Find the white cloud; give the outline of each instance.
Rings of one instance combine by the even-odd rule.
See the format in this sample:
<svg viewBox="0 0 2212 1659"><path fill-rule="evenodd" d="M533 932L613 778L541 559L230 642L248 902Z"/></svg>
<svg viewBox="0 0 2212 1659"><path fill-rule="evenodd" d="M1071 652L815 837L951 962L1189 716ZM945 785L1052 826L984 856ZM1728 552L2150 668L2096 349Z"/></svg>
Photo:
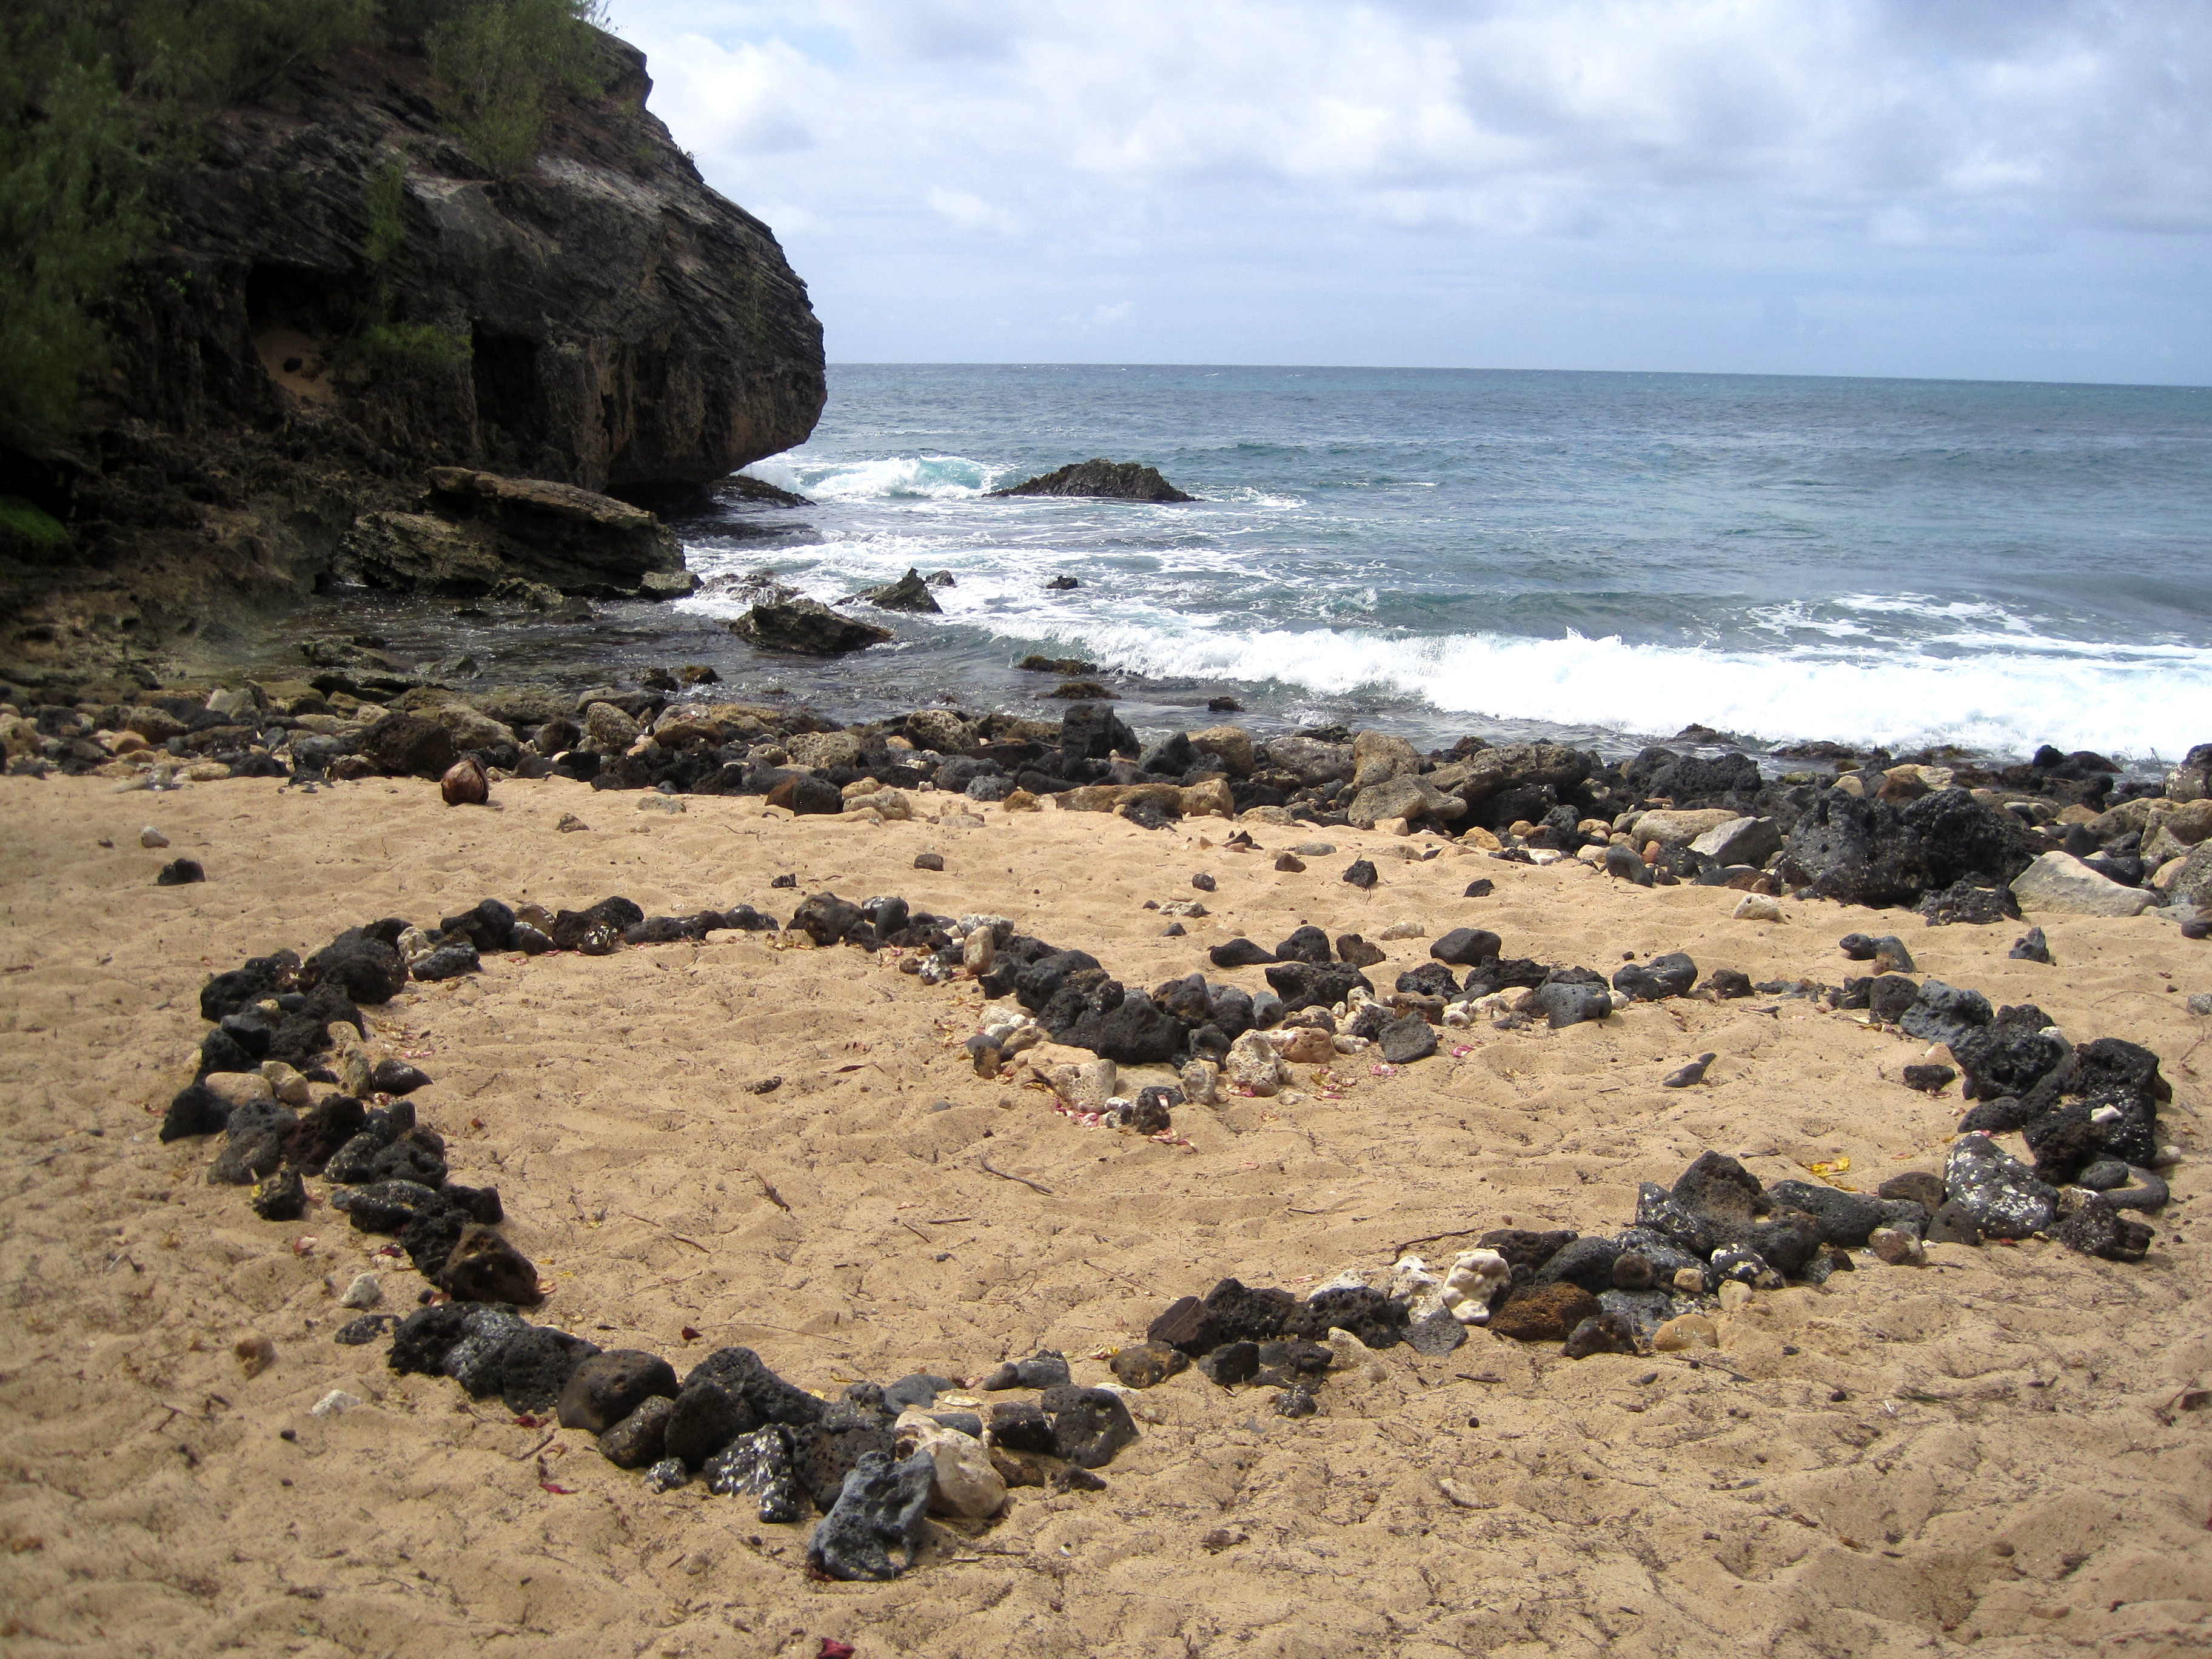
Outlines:
<svg viewBox="0 0 2212 1659"><path fill-rule="evenodd" d="M839 347L838 297L869 318L908 315L878 290L927 289L940 330L971 319L975 352L1000 350L1010 326L1032 350L1098 329L1091 307L1121 305L1140 285L1139 324L1114 332L1140 356L1176 316L1215 306L1249 341L1274 302L1274 359L1297 361L1302 339L1372 340L1372 320L1342 308L1394 297L1404 361L1437 348L1436 302L1453 284L1464 316L1476 281L1522 283L1559 340L1577 337L1563 293L1613 270L1604 309L1646 303L1654 319L1742 265L1881 289L1897 309L1877 370L1910 371L1911 316L1929 283L1971 281L1983 293L1980 351L2002 355L2001 288L2020 303L2021 338L2113 340L2110 318L2083 336L2054 307L2134 307L2147 350L2155 327L2212 378L2212 345L2180 279L2203 268L2212 224L2212 6L2166 0L617 0L616 26L652 55L656 108L718 185L749 204L773 197L811 216L811 227L779 221ZM1487 333L1470 321L1455 336L1455 361L1482 361ZM1938 258L1978 262L1972 276L1912 262ZM2052 271L2067 265L2068 295L2040 292Z"/></svg>

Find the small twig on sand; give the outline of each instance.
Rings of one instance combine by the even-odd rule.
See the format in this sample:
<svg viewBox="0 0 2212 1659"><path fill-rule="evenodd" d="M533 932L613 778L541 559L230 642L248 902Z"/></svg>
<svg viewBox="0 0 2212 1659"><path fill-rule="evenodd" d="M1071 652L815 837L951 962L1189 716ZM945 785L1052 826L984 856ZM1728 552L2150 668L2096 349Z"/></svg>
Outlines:
<svg viewBox="0 0 2212 1659"><path fill-rule="evenodd" d="M674 1239L705 1253L712 1254L710 1247L696 1239L675 1231L648 1218L629 1212L621 1212L625 1216L660 1230Z"/></svg>
<svg viewBox="0 0 2212 1659"><path fill-rule="evenodd" d="M1439 1242L1443 1240L1474 1237L1491 1229L1469 1229L1415 1238L1393 1247L1391 1254L1394 1261L1403 1255L1415 1246Z"/></svg>
<svg viewBox="0 0 2212 1659"><path fill-rule="evenodd" d="M769 1181L757 1170L752 1170L752 1174L766 1196L780 1210L789 1212L792 1207Z"/></svg>
<svg viewBox="0 0 2212 1659"><path fill-rule="evenodd" d="M986 1155L978 1154L978 1165L983 1171L1001 1178L1022 1184L1043 1195L1050 1196L1054 1195L1049 1188L1027 1178L996 1169L989 1162Z"/></svg>

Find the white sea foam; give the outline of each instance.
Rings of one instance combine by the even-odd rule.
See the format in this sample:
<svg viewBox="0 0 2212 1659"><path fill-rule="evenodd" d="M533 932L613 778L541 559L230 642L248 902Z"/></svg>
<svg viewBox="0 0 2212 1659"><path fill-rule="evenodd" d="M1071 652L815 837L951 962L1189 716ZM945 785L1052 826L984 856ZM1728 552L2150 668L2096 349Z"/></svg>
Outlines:
<svg viewBox="0 0 2212 1659"><path fill-rule="evenodd" d="M1049 627L1043 637L1146 675L1279 683L1328 696L1376 690L1419 696L1442 712L1662 733L1697 722L1778 740L1823 738L1899 747L1938 743L2020 753L2047 741L2064 749L2095 747L2131 757L2175 756L2212 736L2212 652L2181 650L1939 658L1921 653L1763 654L1686 647L1629 644L1617 637L1544 639L1483 635L1408 638L1356 630L1152 629L1131 623Z"/></svg>
<svg viewBox="0 0 2212 1659"><path fill-rule="evenodd" d="M969 500L979 496L998 483L1000 470L957 456L900 456L853 462L813 460L786 454L758 462L744 470L748 476L819 501L853 501L869 500Z"/></svg>

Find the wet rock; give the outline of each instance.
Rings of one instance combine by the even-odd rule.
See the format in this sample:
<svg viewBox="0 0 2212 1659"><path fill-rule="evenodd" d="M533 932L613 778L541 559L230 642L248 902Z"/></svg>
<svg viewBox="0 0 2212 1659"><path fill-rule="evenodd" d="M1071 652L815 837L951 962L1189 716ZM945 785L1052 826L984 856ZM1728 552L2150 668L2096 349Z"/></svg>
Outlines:
<svg viewBox="0 0 2212 1659"><path fill-rule="evenodd" d="M1685 953L1675 952L1656 957L1642 964L1631 963L1614 972L1612 988L1637 1000L1653 1001L1682 994L1689 991L1696 981L1698 971L1694 961Z"/></svg>
<svg viewBox="0 0 2212 1659"><path fill-rule="evenodd" d="M1603 1311L1595 1296L1578 1285L1561 1282L1516 1291L1490 1316L1489 1328L1498 1335L1522 1341L1564 1341L1581 1322Z"/></svg>
<svg viewBox="0 0 2212 1659"><path fill-rule="evenodd" d="M2056 1215L2057 1191L2004 1152L1984 1134L1969 1132L1954 1142L1946 1160L1945 1185L1953 1202L1968 1215L1984 1237L2021 1239L2048 1228ZM1949 1242L1936 1237L1945 1218L1940 1210L1928 1236L1933 1242Z"/></svg>
<svg viewBox="0 0 2212 1659"><path fill-rule="evenodd" d="M514 1413L544 1413L556 1403L577 1365L600 1351L586 1340L549 1327L528 1327L507 1340L499 1349L500 1390L503 1403Z"/></svg>
<svg viewBox="0 0 2212 1659"><path fill-rule="evenodd" d="M619 1350L596 1354L584 1360L571 1375L557 1402L556 1413L562 1426L599 1434L628 1416L649 1397L674 1398L678 1391L676 1374L666 1360L640 1350Z"/></svg>
<svg viewBox="0 0 2212 1659"><path fill-rule="evenodd" d="M1605 1312L1581 1319L1565 1341L1565 1357L1577 1359L1599 1353L1634 1354L1637 1351L1636 1337L1629 1322L1614 1313Z"/></svg>
<svg viewBox="0 0 2212 1659"><path fill-rule="evenodd" d="M989 1432L993 1443L1015 1452L1051 1455L1054 1450L1054 1430L1043 1411L1033 1403L1024 1401L994 1404L991 1408Z"/></svg>
<svg viewBox="0 0 2212 1659"><path fill-rule="evenodd" d="M757 604L731 625L731 629L761 649L799 654L825 656L845 654L889 641L894 636L890 629L844 617L817 601L801 599L771 604Z"/></svg>
<svg viewBox="0 0 2212 1659"><path fill-rule="evenodd" d="M600 1432L598 1443L603 1455L619 1468L630 1470L663 1462L665 1430L675 1402L669 1397L655 1395L645 1398L630 1413ZM680 1459L670 1460L688 1476L688 1470Z"/></svg>
<svg viewBox="0 0 2212 1659"><path fill-rule="evenodd" d="M1138 1430L1120 1395L1103 1389L1063 1387L1049 1391L1042 1404L1053 1417L1055 1453L1067 1462L1088 1470L1104 1467L1120 1450L1135 1441Z"/></svg>
<svg viewBox="0 0 2212 1659"><path fill-rule="evenodd" d="M2155 1235L2150 1225L2121 1212L2110 1200L2100 1195L2081 1206L2058 1226L2054 1236L2059 1242L2077 1251L2117 1261L2131 1262L2142 1261Z"/></svg>
<svg viewBox="0 0 2212 1659"><path fill-rule="evenodd" d="M872 1450L862 1455L843 1481L833 1504L810 1539L806 1559L811 1569L838 1580L884 1581L914 1566L921 1552L935 1473L933 1460L924 1452L896 1464L885 1451Z"/></svg>
<svg viewBox="0 0 2212 1659"><path fill-rule="evenodd" d="M1096 458L988 493L994 497L1036 496L1110 499L1153 503L1181 503L1197 499L1173 487L1154 467L1133 462L1115 462Z"/></svg>
<svg viewBox="0 0 2212 1659"><path fill-rule="evenodd" d="M1376 867L1370 860L1363 858L1356 860L1346 867L1340 878L1343 881L1362 890L1371 890L1376 884L1378 878Z"/></svg>
<svg viewBox="0 0 2212 1659"><path fill-rule="evenodd" d="M534 1306L542 1299L537 1271L532 1264L495 1229L471 1222L463 1228L440 1274L445 1287L456 1302L477 1302Z"/></svg>
<svg viewBox="0 0 2212 1659"><path fill-rule="evenodd" d="M1109 1364L1116 1379L1126 1387L1140 1389L1154 1387L1189 1366L1189 1359L1179 1350L1164 1342L1148 1342L1117 1350Z"/></svg>
<svg viewBox="0 0 2212 1659"><path fill-rule="evenodd" d="M264 1219L272 1221L295 1221L307 1212L307 1194L301 1174L297 1169L287 1169L260 1182L255 1188L250 1200L254 1212Z"/></svg>
<svg viewBox="0 0 2212 1659"><path fill-rule="evenodd" d="M800 1484L797 1472L793 1431L782 1425L774 1424L738 1437L707 1460L701 1471L710 1493L753 1499L758 1520L766 1524L785 1524L799 1520L801 1510Z"/></svg>

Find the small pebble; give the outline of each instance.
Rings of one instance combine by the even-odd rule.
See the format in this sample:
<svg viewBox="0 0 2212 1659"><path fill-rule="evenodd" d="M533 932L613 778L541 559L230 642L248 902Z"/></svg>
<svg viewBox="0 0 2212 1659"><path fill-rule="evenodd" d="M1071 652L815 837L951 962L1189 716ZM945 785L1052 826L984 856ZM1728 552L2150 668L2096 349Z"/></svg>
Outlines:
<svg viewBox="0 0 2212 1659"><path fill-rule="evenodd" d="M364 1272L356 1276L340 1298L341 1305L348 1309L364 1310L373 1307L382 1299L382 1290L378 1275L374 1273Z"/></svg>
<svg viewBox="0 0 2212 1659"><path fill-rule="evenodd" d="M1468 898L1478 898L1490 896L1494 890L1494 883L1491 878L1484 878L1471 882L1463 891L1462 896Z"/></svg>
<svg viewBox="0 0 2212 1659"><path fill-rule="evenodd" d="M587 831L591 826L572 812L564 812L556 824L556 830L565 833L569 832Z"/></svg>
<svg viewBox="0 0 2212 1659"><path fill-rule="evenodd" d="M1780 922L1783 919L1780 905L1774 898L1765 895L1747 894L1731 912L1733 919L1760 921Z"/></svg>
<svg viewBox="0 0 2212 1659"><path fill-rule="evenodd" d="M945 867L944 855L932 852L923 852L915 856L913 868L941 872Z"/></svg>
<svg viewBox="0 0 2212 1659"><path fill-rule="evenodd" d="M1304 861L1291 852L1286 851L1278 855L1273 866L1278 872L1303 872L1307 867Z"/></svg>
<svg viewBox="0 0 2212 1659"><path fill-rule="evenodd" d="M161 867L156 877L157 885L172 886L204 882L206 878L204 869L198 861L185 858L179 858Z"/></svg>
<svg viewBox="0 0 2212 1659"><path fill-rule="evenodd" d="M141 830L139 839L142 847L149 849L165 848L170 845L169 838L159 830L150 825Z"/></svg>
<svg viewBox="0 0 2212 1659"><path fill-rule="evenodd" d="M1190 884L1196 890L1206 892L1216 891L1217 886L1216 878L1210 873L1200 872L1192 875Z"/></svg>

